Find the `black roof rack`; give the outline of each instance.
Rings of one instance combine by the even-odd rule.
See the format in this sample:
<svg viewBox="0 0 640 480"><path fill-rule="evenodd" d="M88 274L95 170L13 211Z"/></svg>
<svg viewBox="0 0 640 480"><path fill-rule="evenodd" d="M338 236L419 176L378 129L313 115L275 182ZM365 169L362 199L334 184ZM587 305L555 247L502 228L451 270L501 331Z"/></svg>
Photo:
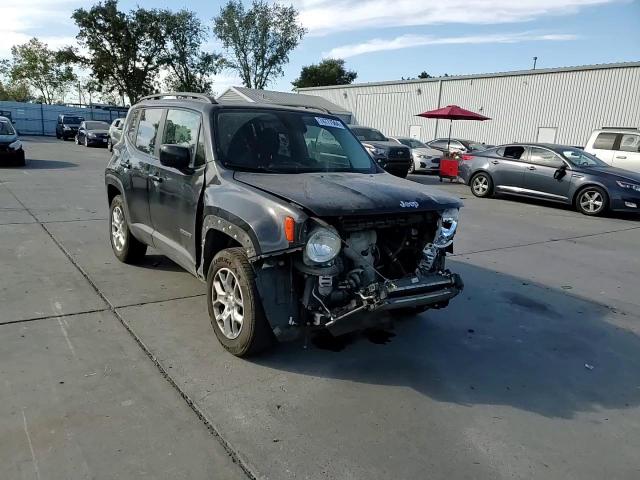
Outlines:
<svg viewBox="0 0 640 480"><path fill-rule="evenodd" d="M200 100L213 104L219 103L213 98L205 94L188 92L168 92L166 93L159 93L146 96L142 97L139 101L150 100L159 100L163 98L170 97L189 99L193 99Z"/></svg>

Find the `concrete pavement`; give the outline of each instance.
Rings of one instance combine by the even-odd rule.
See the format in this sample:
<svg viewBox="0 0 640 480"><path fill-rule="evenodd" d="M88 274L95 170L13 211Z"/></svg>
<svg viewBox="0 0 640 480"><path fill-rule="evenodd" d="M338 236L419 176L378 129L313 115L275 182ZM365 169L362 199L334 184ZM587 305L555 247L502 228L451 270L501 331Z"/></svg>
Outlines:
<svg viewBox="0 0 640 480"><path fill-rule="evenodd" d="M102 175L108 152L48 139L25 141L31 160L26 168L0 168L0 302L0 383L9 400L0 407L3 430L12 432L0 441L0 461L10 466L8 478L180 478L351 479L484 478L637 478L640 474L640 354L638 289L640 222L633 217L590 219L563 207L502 199L476 200L464 185L436 185L432 177L412 177L464 198L465 206L450 268L462 274L467 288L447 309L400 320L388 338L359 335L325 343L283 345L263 357L250 361L235 359L219 346L207 318L203 285L153 250L142 267L118 263L109 248L106 203Z"/></svg>

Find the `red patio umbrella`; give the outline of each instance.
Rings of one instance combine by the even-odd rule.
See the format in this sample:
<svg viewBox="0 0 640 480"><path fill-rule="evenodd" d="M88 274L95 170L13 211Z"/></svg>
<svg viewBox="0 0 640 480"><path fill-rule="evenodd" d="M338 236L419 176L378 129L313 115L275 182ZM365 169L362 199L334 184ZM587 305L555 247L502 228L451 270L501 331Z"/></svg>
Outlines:
<svg viewBox="0 0 640 480"><path fill-rule="evenodd" d="M490 118L480 114L467 110L455 105L450 105L443 108L424 112L415 116L427 118L444 119L450 119L449 137L448 140L447 151L449 148L451 135L452 121L455 120L472 120L479 121L490 120Z"/></svg>

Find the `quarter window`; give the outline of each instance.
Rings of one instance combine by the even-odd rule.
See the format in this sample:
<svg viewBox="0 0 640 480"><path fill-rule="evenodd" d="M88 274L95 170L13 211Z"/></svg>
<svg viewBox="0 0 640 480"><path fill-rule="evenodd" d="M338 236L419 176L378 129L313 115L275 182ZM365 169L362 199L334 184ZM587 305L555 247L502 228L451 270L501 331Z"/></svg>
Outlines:
<svg viewBox="0 0 640 480"><path fill-rule="evenodd" d="M158 130L161 121L163 110L156 108L154 109L145 109L141 110L136 139L136 147L141 151L150 155L154 155L155 151Z"/></svg>
<svg viewBox="0 0 640 480"><path fill-rule="evenodd" d="M138 119L140 114L140 110L138 109L132 111L129 116L129 121L126 134L131 142L135 142L135 139Z"/></svg>
<svg viewBox="0 0 640 480"><path fill-rule="evenodd" d="M632 134L623 134L621 140L619 150L629 152L640 152L640 135Z"/></svg>
<svg viewBox="0 0 640 480"><path fill-rule="evenodd" d="M518 160L523 156L525 150L524 147L518 146L508 146L504 148L504 153L502 153L502 157Z"/></svg>
<svg viewBox="0 0 640 480"><path fill-rule="evenodd" d="M537 165L558 168L563 165L563 161L552 151L541 148L535 147L531 147L530 152L530 157L529 162Z"/></svg>
<svg viewBox="0 0 640 480"><path fill-rule="evenodd" d="M594 142L593 149L609 150L613 150L614 144L616 140L618 134L604 132L599 134Z"/></svg>

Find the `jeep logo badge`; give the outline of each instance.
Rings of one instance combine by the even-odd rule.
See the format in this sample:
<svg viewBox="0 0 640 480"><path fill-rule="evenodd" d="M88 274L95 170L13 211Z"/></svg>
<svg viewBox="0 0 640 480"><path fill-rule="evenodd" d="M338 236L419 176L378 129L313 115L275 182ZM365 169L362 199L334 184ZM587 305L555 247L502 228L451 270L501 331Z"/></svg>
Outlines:
<svg viewBox="0 0 640 480"><path fill-rule="evenodd" d="M406 202L404 201L400 201L400 206L403 208L417 208L419 207L419 203L415 201Z"/></svg>

